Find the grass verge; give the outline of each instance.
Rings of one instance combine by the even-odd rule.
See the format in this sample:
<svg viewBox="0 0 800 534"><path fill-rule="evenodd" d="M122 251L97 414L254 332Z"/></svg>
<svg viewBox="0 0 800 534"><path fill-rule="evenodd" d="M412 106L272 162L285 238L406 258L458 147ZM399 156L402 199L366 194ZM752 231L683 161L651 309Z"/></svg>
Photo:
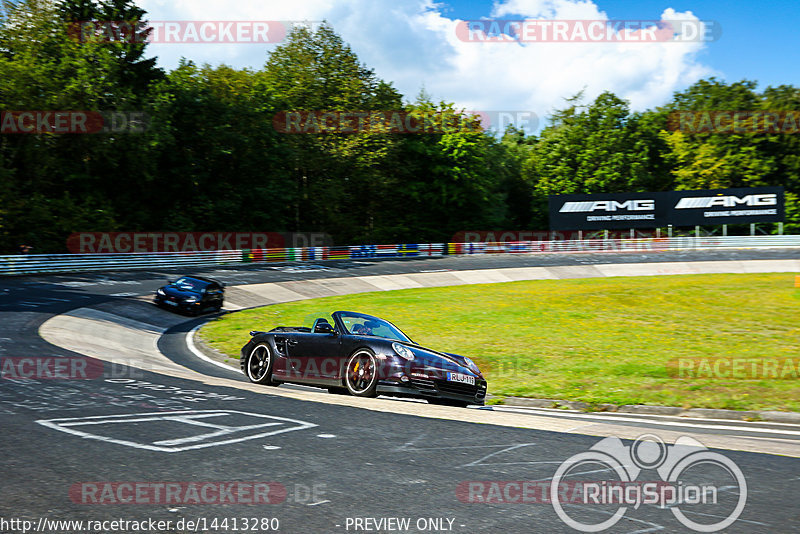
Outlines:
<svg viewBox="0 0 800 534"><path fill-rule="evenodd" d="M629 277L531 281L391 291L331 297L283 304L235 313L208 323L199 333L206 343L236 359L251 330L301 324L309 313L342 309L372 314L391 320L421 345L469 356L484 370L492 395L567 399L592 403L643 404L747 410L800 410L800 370L796 367L800 353L800 290L793 288L794 274L716 274L655 277ZM758 368L755 378L731 378L734 367L714 367L717 358L735 358L744 365L745 375L752 371L753 362L769 361L778 368L774 379L771 370ZM692 372L685 370L692 359ZM676 378L676 372L691 377Z"/></svg>

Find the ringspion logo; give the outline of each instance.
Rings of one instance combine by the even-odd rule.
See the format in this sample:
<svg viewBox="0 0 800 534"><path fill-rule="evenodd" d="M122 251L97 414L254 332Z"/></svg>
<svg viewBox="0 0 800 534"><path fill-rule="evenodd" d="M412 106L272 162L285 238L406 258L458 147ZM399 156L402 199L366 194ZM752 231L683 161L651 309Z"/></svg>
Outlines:
<svg viewBox="0 0 800 534"><path fill-rule="evenodd" d="M731 526L743 512L747 499L747 485L743 472L733 461L721 454L709 450L696 440L683 435L670 447L656 435L645 434L626 447L618 437L608 437L595 444L588 451L576 454L559 465L550 483L550 501L560 519L573 529L584 532L600 532L614 527L626 514L630 508L637 510L642 504L653 505L668 509L683 526L699 532L715 532ZM576 497L564 498L563 483L575 483L573 476L584 477L586 473L606 473L604 478L588 482L581 478L580 491L577 501L584 506L578 508L564 505L575 503ZM662 483L635 484L642 472L655 470ZM592 515L591 508L585 505L597 505L597 513Z"/></svg>

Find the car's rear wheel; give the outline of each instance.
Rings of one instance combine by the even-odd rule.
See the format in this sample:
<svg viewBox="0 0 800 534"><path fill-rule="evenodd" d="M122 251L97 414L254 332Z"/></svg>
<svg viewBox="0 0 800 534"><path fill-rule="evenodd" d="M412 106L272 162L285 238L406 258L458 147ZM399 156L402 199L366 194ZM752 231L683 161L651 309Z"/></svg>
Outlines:
<svg viewBox="0 0 800 534"><path fill-rule="evenodd" d="M278 385L272 379L273 358L269 346L263 343L254 346L247 357L246 366L246 374L251 382L268 385Z"/></svg>
<svg viewBox="0 0 800 534"><path fill-rule="evenodd" d="M365 349L356 352L348 359L345 371L345 385L350 394L361 397L372 397L376 396L378 376L376 359L373 353Z"/></svg>

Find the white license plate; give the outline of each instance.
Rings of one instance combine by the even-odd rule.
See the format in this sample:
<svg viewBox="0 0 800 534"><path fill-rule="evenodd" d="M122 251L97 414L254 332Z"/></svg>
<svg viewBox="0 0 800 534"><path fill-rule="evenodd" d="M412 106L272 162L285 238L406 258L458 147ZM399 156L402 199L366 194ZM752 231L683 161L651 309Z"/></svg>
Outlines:
<svg viewBox="0 0 800 534"><path fill-rule="evenodd" d="M172 306L178 306L178 303L173 301L167 300L166 299L165 303Z"/></svg>
<svg viewBox="0 0 800 534"><path fill-rule="evenodd" d="M471 385L475 385L475 377L469 375L457 373L448 372L447 375L448 381L463 383Z"/></svg>

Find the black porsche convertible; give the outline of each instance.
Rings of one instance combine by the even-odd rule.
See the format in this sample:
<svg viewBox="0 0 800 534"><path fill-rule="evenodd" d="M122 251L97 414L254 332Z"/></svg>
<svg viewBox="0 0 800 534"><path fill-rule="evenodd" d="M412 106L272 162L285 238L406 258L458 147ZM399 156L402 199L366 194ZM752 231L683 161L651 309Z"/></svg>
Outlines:
<svg viewBox="0 0 800 534"><path fill-rule="evenodd" d="M283 383L295 383L327 388L331 392L366 397L382 395L425 398L431 403L464 406L471 404L484 405L487 385L483 375L473 361L463 356L431 350L415 343L398 328L386 320L357 312L337 311L329 315L318 315L309 319L310 326L277 327L267 332L252 330L250 340L241 350L241 369L252 382L274 386Z"/></svg>

